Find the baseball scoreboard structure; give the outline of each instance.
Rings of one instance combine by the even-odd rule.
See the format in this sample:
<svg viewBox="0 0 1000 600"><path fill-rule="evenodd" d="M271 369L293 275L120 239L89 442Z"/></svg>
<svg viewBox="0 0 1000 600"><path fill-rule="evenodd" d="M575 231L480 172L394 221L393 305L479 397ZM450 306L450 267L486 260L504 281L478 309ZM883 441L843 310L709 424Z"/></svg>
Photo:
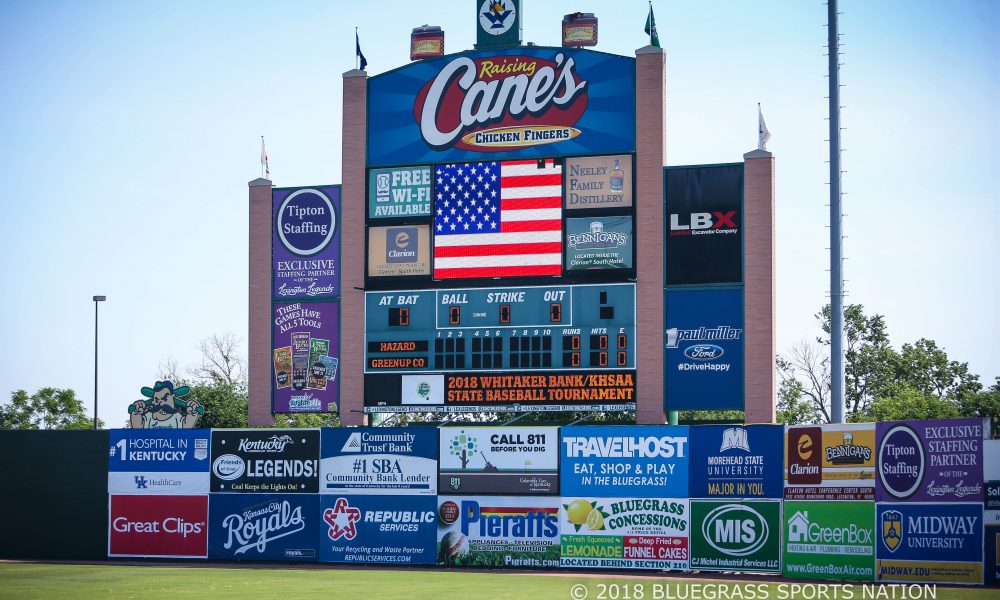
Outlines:
<svg viewBox="0 0 1000 600"><path fill-rule="evenodd" d="M564 39L562 46L523 45L520 2L476 3L477 48L453 54L414 52L419 59L371 77L361 69L344 73L342 181L339 186L276 188L266 179L250 181L250 424L269 424L278 412L339 412L344 425L362 424L366 414L400 412L636 411L637 423L664 423L668 410L744 408L749 422L774 421L773 157L766 150L750 152L742 163L665 169L665 52L646 46L630 57L601 52Z"/></svg>

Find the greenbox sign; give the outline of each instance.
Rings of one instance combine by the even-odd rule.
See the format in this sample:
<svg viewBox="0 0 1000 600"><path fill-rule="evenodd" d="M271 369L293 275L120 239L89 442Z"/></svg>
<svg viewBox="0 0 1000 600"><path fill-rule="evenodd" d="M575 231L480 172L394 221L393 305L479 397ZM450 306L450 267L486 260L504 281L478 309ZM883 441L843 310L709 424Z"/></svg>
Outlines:
<svg viewBox="0 0 1000 600"><path fill-rule="evenodd" d="M784 501L784 541L783 572L785 576L798 578L866 581L874 581L874 535L875 503L870 501Z"/></svg>
<svg viewBox="0 0 1000 600"><path fill-rule="evenodd" d="M691 500L691 528L690 532L691 546L690 566L692 570L719 571L780 572L781 501L725 501Z"/></svg>
<svg viewBox="0 0 1000 600"><path fill-rule="evenodd" d="M427 166L374 169L369 171L368 191L369 209L369 217L373 219L382 218L426 216L431 214L431 190L432 184L431 167Z"/></svg>

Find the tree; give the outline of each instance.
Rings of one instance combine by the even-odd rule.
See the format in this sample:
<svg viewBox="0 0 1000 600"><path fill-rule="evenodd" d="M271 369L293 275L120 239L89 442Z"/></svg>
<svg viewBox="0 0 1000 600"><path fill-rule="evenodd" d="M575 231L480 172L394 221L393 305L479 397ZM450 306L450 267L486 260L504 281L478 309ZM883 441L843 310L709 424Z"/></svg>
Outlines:
<svg viewBox="0 0 1000 600"><path fill-rule="evenodd" d="M42 429L73 430L90 429L94 427L93 417L88 414L82 402L77 398L74 390L46 387L29 396L25 390L18 390L12 393L10 404L0 406L0 429L28 429L33 430ZM104 428L103 421L98 420L98 428Z"/></svg>
<svg viewBox="0 0 1000 600"><path fill-rule="evenodd" d="M873 422L924 419L938 419L957 418L962 416L958 405L933 394L921 391L907 385L903 385L891 395L876 400L863 410L855 412L850 415L849 422Z"/></svg>

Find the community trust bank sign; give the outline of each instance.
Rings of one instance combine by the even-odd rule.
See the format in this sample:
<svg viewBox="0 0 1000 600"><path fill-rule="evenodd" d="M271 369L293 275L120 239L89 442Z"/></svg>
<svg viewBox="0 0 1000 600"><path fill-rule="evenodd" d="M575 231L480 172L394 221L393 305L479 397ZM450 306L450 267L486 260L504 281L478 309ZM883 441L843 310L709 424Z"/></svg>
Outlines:
<svg viewBox="0 0 1000 600"><path fill-rule="evenodd" d="M340 230L338 217L340 209L340 185L310 188L278 189L273 190L272 291L274 298L282 300L337 297L340 293Z"/></svg>

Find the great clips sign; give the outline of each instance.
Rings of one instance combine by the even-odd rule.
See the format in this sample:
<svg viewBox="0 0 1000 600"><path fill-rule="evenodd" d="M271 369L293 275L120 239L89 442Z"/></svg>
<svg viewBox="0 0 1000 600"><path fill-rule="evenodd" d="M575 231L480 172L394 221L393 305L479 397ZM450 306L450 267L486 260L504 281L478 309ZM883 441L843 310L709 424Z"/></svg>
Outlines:
<svg viewBox="0 0 1000 600"><path fill-rule="evenodd" d="M635 150L635 86L634 59L591 51L567 48L524 48L491 52L469 52L415 63L370 79L368 97L368 165L375 166L512 158L555 157L570 155L625 153Z"/></svg>

